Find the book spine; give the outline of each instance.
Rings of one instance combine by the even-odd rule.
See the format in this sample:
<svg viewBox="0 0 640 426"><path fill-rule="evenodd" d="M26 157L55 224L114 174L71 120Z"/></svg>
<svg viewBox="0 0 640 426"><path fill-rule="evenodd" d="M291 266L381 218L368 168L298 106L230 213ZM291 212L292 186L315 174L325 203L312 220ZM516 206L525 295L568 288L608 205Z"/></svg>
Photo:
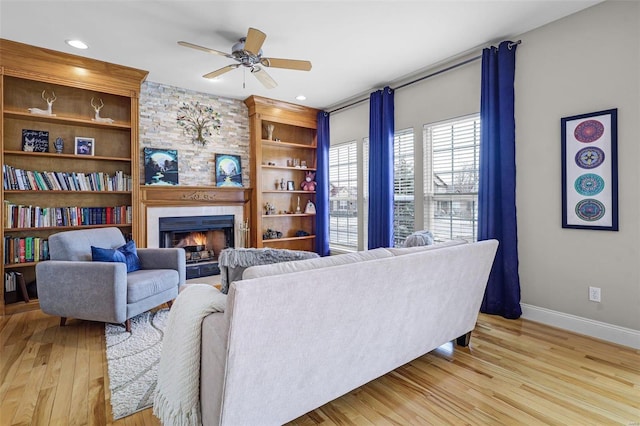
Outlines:
<svg viewBox="0 0 640 426"><path fill-rule="evenodd" d="M18 241L18 245L19 249L18 254L19 252L19 259L18 263L25 263L26 261L25 252L26 248L25 245L25 241L23 238L19 238Z"/></svg>

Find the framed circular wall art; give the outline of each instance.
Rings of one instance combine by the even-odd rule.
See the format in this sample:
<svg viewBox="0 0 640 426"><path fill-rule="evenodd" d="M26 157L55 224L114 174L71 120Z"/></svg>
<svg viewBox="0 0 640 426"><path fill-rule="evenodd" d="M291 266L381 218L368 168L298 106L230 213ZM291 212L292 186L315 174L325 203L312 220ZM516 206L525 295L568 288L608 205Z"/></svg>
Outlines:
<svg viewBox="0 0 640 426"><path fill-rule="evenodd" d="M618 201L617 150L617 108L601 111L561 118L562 200L562 228L568 228L618 231Z"/></svg>

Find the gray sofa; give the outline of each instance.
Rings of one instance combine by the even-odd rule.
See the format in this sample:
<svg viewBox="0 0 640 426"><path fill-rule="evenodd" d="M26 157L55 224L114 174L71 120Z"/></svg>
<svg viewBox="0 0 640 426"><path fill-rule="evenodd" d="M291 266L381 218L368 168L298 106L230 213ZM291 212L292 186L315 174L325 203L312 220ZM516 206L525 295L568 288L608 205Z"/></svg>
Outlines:
<svg viewBox="0 0 640 426"><path fill-rule="evenodd" d="M126 244L120 229L113 227L62 232L49 236L49 243L51 260L37 263L36 270L39 301L42 312L61 317L61 325L64 325L67 317L113 323L124 323L127 331L130 331L130 318L164 303L173 301L178 294L178 287L186 282L186 265L184 248L141 248L137 249L141 269L127 274L127 264L117 262L93 262L91 246L103 248L116 248Z"/></svg>
<svg viewBox="0 0 640 426"><path fill-rule="evenodd" d="M379 249L336 256L250 267L244 271L243 279L231 283L225 312L209 314L202 323L201 369L200 393L203 425L279 425L296 418L454 339L466 346L475 324L498 243L492 240L467 244L458 242L408 248Z"/></svg>

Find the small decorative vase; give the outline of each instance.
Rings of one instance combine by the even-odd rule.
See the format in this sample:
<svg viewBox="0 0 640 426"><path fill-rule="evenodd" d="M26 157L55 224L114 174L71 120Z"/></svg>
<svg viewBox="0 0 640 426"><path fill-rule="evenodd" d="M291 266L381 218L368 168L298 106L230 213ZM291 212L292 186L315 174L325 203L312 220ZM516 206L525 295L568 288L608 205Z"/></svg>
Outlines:
<svg viewBox="0 0 640 426"><path fill-rule="evenodd" d="M267 132L267 139L269 140L273 140L273 132L275 127L273 124L269 124L266 126Z"/></svg>
<svg viewBox="0 0 640 426"><path fill-rule="evenodd" d="M56 153L61 154L63 151L64 146L64 142L62 138L61 137L57 137L54 143L54 145Z"/></svg>

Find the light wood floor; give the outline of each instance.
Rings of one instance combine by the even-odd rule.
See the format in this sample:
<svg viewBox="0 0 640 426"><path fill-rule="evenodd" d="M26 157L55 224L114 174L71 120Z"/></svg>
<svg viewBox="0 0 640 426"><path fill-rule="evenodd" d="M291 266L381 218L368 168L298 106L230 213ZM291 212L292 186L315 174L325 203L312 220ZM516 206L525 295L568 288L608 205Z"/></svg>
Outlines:
<svg viewBox="0 0 640 426"><path fill-rule="evenodd" d="M554 425L640 425L640 351L634 350L566 332L524 320L508 320L481 314L469 348L461 348L448 344L295 420L292 425L420 425L465 424L472 425L525 424ZM59 327L57 318L33 311L0 318L0 425L159 425L158 421L148 409L118 421L112 421L104 339L104 324L69 319L67 327Z"/></svg>

